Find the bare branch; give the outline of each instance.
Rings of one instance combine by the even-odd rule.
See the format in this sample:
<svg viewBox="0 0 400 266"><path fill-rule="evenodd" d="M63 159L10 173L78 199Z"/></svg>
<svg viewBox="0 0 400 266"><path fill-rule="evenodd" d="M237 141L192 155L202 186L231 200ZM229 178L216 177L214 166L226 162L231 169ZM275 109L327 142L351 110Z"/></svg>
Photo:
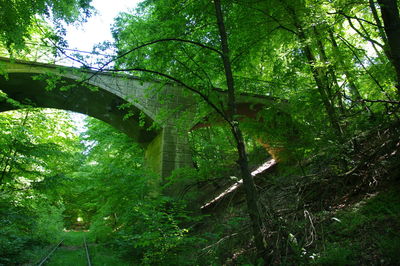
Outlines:
<svg viewBox="0 0 400 266"><path fill-rule="evenodd" d="M378 87L385 95L389 99L390 99L389 95L386 92L382 86L379 82L365 66L364 64L357 54L354 50L355 49L359 49L355 47L348 41L343 37L341 35L337 35L337 36L349 49L360 64L364 70L370 77L375 83Z"/></svg>
<svg viewBox="0 0 400 266"><path fill-rule="evenodd" d="M138 46L131 49L126 52L123 53L112 60L111 60L103 65L100 69L103 69L112 62L126 56L127 55L135 51L140 49L157 43L166 42L178 42L189 43L212 51L215 52L221 56L223 54L218 49L205 45L201 43L189 40L182 39L176 38L164 38L166 39L161 39L152 41Z"/></svg>
<svg viewBox="0 0 400 266"><path fill-rule="evenodd" d="M400 105L400 101L386 100L379 100L381 99L376 100L362 99L358 100L360 102L378 103L396 104Z"/></svg>
<svg viewBox="0 0 400 266"><path fill-rule="evenodd" d="M356 16L350 16L341 11L337 11L339 12L327 12L328 15L341 15L348 19L354 19L362 21L379 28L383 28L383 27L377 24L367 20L360 18Z"/></svg>
<svg viewBox="0 0 400 266"><path fill-rule="evenodd" d="M69 55L65 52L63 48L59 47L53 40L49 39L50 43L60 52L69 59L82 65L83 67L88 68L90 67L84 62L76 58ZM47 34L45 32L40 25L36 22L36 25L42 33L43 35Z"/></svg>
<svg viewBox="0 0 400 266"><path fill-rule="evenodd" d="M383 49L384 49L384 46L380 43L378 41L374 40L368 36L362 33L355 27L350 18L347 18L348 21L350 26L351 26L351 28L355 30L361 37L370 42L377 45Z"/></svg>
<svg viewBox="0 0 400 266"><path fill-rule="evenodd" d="M221 52L215 48L208 46L205 45L194 41L176 38L168 38L164 39L161 39L152 41L135 47L126 52L125 52L118 56L110 60L103 64L100 68L96 68L96 72L91 75L87 80L89 80L105 69L108 65L117 60L122 58L131 53L140 49L157 43L166 42L178 42L189 43L212 51L216 53L221 56L222 56L222 52Z"/></svg>

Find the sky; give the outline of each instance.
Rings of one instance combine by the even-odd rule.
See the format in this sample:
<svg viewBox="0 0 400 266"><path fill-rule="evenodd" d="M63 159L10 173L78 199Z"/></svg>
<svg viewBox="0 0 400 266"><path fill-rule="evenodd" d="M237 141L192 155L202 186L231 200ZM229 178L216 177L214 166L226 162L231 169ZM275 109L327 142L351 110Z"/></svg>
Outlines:
<svg viewBox="0 0 400 266"><path fill-rule="evenodd" d="M119 13L134 9L140 0L93 0L92 5L97 10L97 14L93 15L87 22L81 25L67 27L67 33L66 38L69 44L69 49L76 49L90 52L95 44L105 41L113 41L110 28L113 23L113 20Z"/></svg>
<svg viewBox="0 0 400 266"><path fill-rule="evenodd" d="M105 41L112 41L111 26L113 23L113 19L121 12L125 12L136 7L137 3L141 0L93 0L92 3L96 10L96 14L89 18L87 22L81 25L75 26L68 26L67 29L66 39L68 42L70 49L76 49L82 51L92 51L92 47L96 44ZM85 115L76 113L72 113L72 117L77 128L77 134L85 131L85 125L84 121Z"/></svg>

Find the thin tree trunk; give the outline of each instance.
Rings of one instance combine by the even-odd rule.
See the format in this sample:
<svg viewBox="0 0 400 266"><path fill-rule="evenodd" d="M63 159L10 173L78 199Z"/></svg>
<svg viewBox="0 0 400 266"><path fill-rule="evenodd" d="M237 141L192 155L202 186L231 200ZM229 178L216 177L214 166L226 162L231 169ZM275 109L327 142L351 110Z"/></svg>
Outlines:
<svg viewBox="0 0 400 266"><path fill-rule="evenodd" d="M4 190L4 185L3 183L7 174L8 174L12 171L13 167L13 166L12 162L17 153L17 149L15 149L16 139L14 139L11 144L9 153L10 155L6 157L5 158L4 166L0 176L0 182L1 190ZM29 110L28 108L23 119L20 126L22 126L22 127L26 125L29 115Z"/></svg>
<svg viewBox="0 0 400 266"><path fill-rule="evenodd" d="M337 98L337 102L340 108L341 113L343 114L345 113L345 109L343 103L342 95L340 86L339 86L335 70L332 64L328 58L326 54L324 45L322 41L321 36L318 31L316 27L317 26L313 26L313 31L315 35L316 40L321 60L322 59L323 64L328 64L327 67L327 75L328 73L330 77L330 81L326 76L327 82L328 95L332 106L334 106L335 102L335 98ZM332 94L332 89L334 89L333 93Z"/></svg>
<svg viewBox="0 0 400 266"><path fill-rule="evenodd" d="M329 99L329 95L327 92L327 85L324 76L325 76L321 68L316 67L316 60L309 45L307 44L305 36L303 35L304 38L300 37L303 45L303 49L305 53L307 58L319 93L330 121L330 123L334 130L341 136L342 134L342 130L335 110Z"/></svg>
<svg viewBox="0 0 400 266"><path fill-rule="evenodd" d="M377 25L379 34L384 44L385 54L387 54L388 42L387 38L384 31L384 27L383 27L377 11L373 0L369 0L369 5L373 16L376 24Z"/></svg>
<svg viewBox="0 0 400 266"><path fill-rule="evenodd" d="M11 155L7 156L2 172L0 178L0 186L1 186L5 185L3 183L5 178L7 174L11 172L12 168L12 163L11 165L12 160L15 156L17 152L16 150L12 151L12 150L10 151Z"/></svg>
<svg viewBox="0 0 400 266"><path fill-rule="evenodd" d="M369 41L373 48L377 56L379 56L381 53L378 48L377 45L381 48L386 56L387 56L387 52L386 50L385 43L382 44L377 41L374 41L367 29L364 26L360 20L357 20L358 23L363 32L363 36L365 36L368 41Z"/></svg>
<svg viewBox="0 0 400 266"><path fill-rule="evenodd" d="M369 113L373 115L372 111L370 109L365 103L365 102L361 101L362 98L360 93L356 85L352 76L349 72L346 65L345 64L342 59L338 45L335 38L332 30L329 30L329 34L334 53L335 58L342 68L343 71L348 81L350 91L353 97L358 101L359 101L363 108L364 109Z"/></svg>
<svg viewBox="0 0 400 266"><path fill-rule="evenodd" d="M325 72L321 68L316 66L317 61L308 42L303 28L296 14L294 9L290 7L287 3L284 3L291 16L293 20L294 25L298 32L297 37L298 35L299 40L302 45L302 49L304 52L310 66L313 77L317 86L317 88L326 111L328 115L331 126L335 130L339 137L341 137L343 133L335 110L332 104L329 99L329 90L327 82L325 76Z"/></svg>
<svg viewBox="0 0 400 266"><path fill-rule="evenodd" d="M240 168L244 186L248 211L250 218L258 256L266 259L266 263L270 262L264 245L263 236L263 227L262 216L259 207L259 198L254 181L251 174L248 164L248 160L243 136L238 123L235 119L236 110L235 89L229 50L227 33L226 32L221 5L221 0L214 0L218 28L220 37L222 54L222 58L228 90L228 115L230 122L231 129L236 141L238 153L238 163Z"/></svg>
<svg viewBox="0 0 400 266"><path fill-rule="evenodd" d="M395 85L398 91L399 96L400 94L400 19L399 12L397 4L397 0L378 0L379 5L381 9L381 13L384 24L384 29L387 37L389 49L390 60L395 68L396 78L396 83Z"/></svg>

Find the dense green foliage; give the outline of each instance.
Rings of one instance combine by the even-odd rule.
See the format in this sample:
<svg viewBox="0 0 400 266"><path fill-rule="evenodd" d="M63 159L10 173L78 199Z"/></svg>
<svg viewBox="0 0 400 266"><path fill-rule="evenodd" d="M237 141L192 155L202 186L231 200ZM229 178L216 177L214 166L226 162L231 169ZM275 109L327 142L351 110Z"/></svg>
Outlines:
<svg viewBox="0 0 400 266"><path fill-rule="evenodd" d="M57 194L62 190L62 185L66 176L80 158L80 147L77 137L72 131L70 119L62 112L48 112L35 109L25 109L21 111L2 113L0 117L1 129L0 160L1 174L0 184L1 218L1 263L19 264L24 258L23 251L28 247L41 243L51 242L57 240L63 227L63 221L62 214L64 206ZM58 125L54 127L54 120L60 121Z"/></svg>
<svg viewBox="0 0 400 266"><path fill-rule="evenodd" d="M99 122L91 121L88 125L88 129L84 134L84 138L87 143L91 143L87 151L87 162L75 173L77 184L73 191L77 191L81 188L86 188L79 197L83 202L75 201L73 202L82 208L88 207L85 213L90 213L90 208L94 208L95 213L90 219L90 231L93 238L100 243L105 242L112 246L133 263L154 264L173 264L178 265L191 264L191 259L183 255L186 248L197 243L198 239L194 237L187 237L189 223L196 221L196 217L191 217L185 209L185 202L175 200L163 195L157 175L149 171L143 164L143 152L141 148L126 136ZM82 182L89 185L82 187ZM178 252L182 255L177 257Z"/></svg>
<svg viewBox="0 0 400 266"><path fill-rule="evenodd" d="M379 193L370 195L372 197L362 201L356 206L349 209L339 211L331 219L332 222L327 227L325 233L326 238L325 248L315 262L316 264L343 265L349 265L374 261L379 257L382 264L395 264L398 260L398 251L400 248L400 240L397 234L400 224L399 213L400 201L398 188L392 188ZM357 241L351 239L356 239Z"/></svg>
<svg viewBox="0 0 400 266"><path fill-rule="evenodd" d="M178 169L163 181L146 167L143 148L123 134L97 120L87 118L84 131L78 136L68 115L61 112L26 109L0 114L0 264L20 264L30 259L22 250L54 241L63 228L90 231L89 235L99 248L109 248L133 265L259 265L265 264L286 265L394 265L399 259L399 187L400 151L399 111L400 52L395 45L400 36L395 34L400 22L399 12L389 12L388 7L398 8L396 0L328 1L317 0L225 1L144 0L136 10L120 14L112 28L118 54L113 61L97 70L139 75L143 80L152 79L181 86L199 102L190 118L200 128L189 132L194 168ZM63 1L38 1L36 7L26 10L16 1L8 1L0 18L0 26L7 22L5 18L26 19L15 28L2 27L0 42L9 49L22 47L32 30L35 14L69 22L80 17L79 11L90 11L89 1L75 1L66 5ZM255 105L248 108L253 114L242 113L239 95L257 95L266 102L261 108ZM250 172L272 156L279 164L253 179ZM233 185L237 186L232 193L220 197L211 205L205 205ZM173 115L167 112L159 112L164 116Z"/></svg>
<svg viewBox="0 0 400 266"><path fill-rule="evenodd" d="M199 119L211 109L219 114L232 132L234 143L246 193L246 200L258 256L263 257L268 264L280 259L278 254L267 254L274 240L263 242L272 228L262 217L262 207L249 174L241 130L246 130L261 141L273 157L289 164L302 166L307 158L319 153L321 171L331 175L352 175L365 158L354 158L360 148L355 140L362 134L397 122L398 100L396 57L400 54L391 44L399 39L390 33L390 28L397 27L398 13L391 13L392 25L385 17L387 7L396 1L363 1L359 2L345 1L233 1L148 1L142 2L136 13L122 14L116 21L114 32L119 54L115 71L131 71L144 77L150 76L175 82L200 96L199 101L204 103L204 108L198 108ZM258 123L239 123L239 104L235 97L241 93L253 93L274 97L274 102L258 113ZM316 169L302 168L303 175L314 174ZM228 100L221 101L221 90L227 94ZM270 212L271 206L264 206ZM382 9L382 19L378 16Z"/></svg>
<svg viewBox="0 0 400 266"><path fill-rule="evenodd" d="M27 44L37 41L43 40L49 38L55 42L61 44L64 33L63 22L68 23L72 23L76 21L84 21L91 13L90 0L59 1L49 0L40 0L34 1L18 0L14 1L0 0L0 45L6 47L9 52L15 52L25 48ZM42 19L51 20L56 27L51 32Z"/></svg>

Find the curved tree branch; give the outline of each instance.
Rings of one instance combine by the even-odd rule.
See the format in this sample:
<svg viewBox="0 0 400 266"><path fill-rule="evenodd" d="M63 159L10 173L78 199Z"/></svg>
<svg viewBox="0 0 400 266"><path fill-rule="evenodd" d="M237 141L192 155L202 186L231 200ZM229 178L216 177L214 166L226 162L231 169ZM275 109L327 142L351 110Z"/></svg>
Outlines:
<svg viewBox="0 0 400 266"><path fill-rule="evenodd" d="M126 69L110 69L104 70L102 71L113 72L120 72L133 71L144 72L154 74L168 79L176 83L200 96L208 105L214 109L231 127L232 123L223 111L218 108L209 98L209 97L200 91L188 85L182 81L174 77L164 73L158 71L146 69L144 68L128 68Z"/></svg>
<svg viewBox="0 0 400 266"><path fill-rule="evenodd" d="M350 18L347 18L348 21L351 28L355 31L363 38L368 41L379 46L380 48L384 49L384 48L383 44L379 43L378 41L374 40L368 36L364 34L357 29L357 27L355 27Z"/></svg>
<svg viewBox="0 0 400 266"><path fill-rule="evenodd" d="M222 52L215 48L205 45L201 43L189 40L176 38L164 38L166 39L162 39L151 41L149 42L135 47L125 52L113 59L104 64L100 69L101 70L102 70L107 66L114 61L124 57L129 54L135 51L140 49L157 43L166 42L178 42L189 43L212 51L215 52L221 56L222 56Z"/></svg>
<svg viewBox="0 0 400 266"><path fill-rule="evenodd" d="M359 57L354 49L358 49L355 47L348 41L343 37L341 35L337 34L337 36L348 48L349 49L360 64L362 67L378 87L385 95L389 100L391 100L389 95L386 92L383 87L379 82L375 76L366 68L363 62Z"/></svg>
<svg viewBox="0 0 400 266"><path fill-rule="evenodd" d="M400 101L386 100L378 100L380 99L376 100L362 99L358 100L355 101L365 102L374 103L379 103L394 104L400 105Z"/></svg>
<svg viewBox="0 0 400 266"><path fill-rule="evenodd" d="M341 15L348 19L354 19L362 21L367 23L371 25L379 28L383 28L382 26L367 20L362 18L360 18L356 16L351 16L346 14L342 11L337 11L339 12L327 12L328 15Z"/></svg>
<svg viewBox="0 0 400 266"><path fill-rule="evenodd" d="M161 39L152 41L135 47L126 52L125 52L103 64L100 68L95 68L96 72L95 72L88 78L85 80L89 80L95 76L99 73L105 70L106 67L113 62L126 56L131 53L140 49L157 43L166 42L178 42L189 43L199 47L207 49L216 53L221 56L222 56L222 52L215 48L205 45L201 43L189 40L182 39L176 38L164 38L166 39ZM113 71L109 69L108 69L107 71ZM120 71L115 71L118 72L124 71L122 70Z"/></svg>

